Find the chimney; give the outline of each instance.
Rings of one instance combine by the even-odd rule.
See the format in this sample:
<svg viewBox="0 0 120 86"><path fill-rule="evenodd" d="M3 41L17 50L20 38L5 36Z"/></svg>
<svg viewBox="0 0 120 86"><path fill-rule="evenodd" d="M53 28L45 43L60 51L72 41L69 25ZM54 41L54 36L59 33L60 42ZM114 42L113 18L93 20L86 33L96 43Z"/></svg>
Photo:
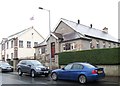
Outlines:
<svg viewBox="0 0 120 86"><path fill-rule="evenodd" d="M90 24L90 28L92 28L92 24Z"/></svg>
<svg viewBox="0 0 120 86"><path fill-rule="evenodd" d="M103 32L108 33L108 28L104 27L103 30Z"/></svg>
<svg viewBox="0 0 120 86"><path fill-rule="evenodd" d="M80 24L80 20L78 18L78 24Z"/></svg>

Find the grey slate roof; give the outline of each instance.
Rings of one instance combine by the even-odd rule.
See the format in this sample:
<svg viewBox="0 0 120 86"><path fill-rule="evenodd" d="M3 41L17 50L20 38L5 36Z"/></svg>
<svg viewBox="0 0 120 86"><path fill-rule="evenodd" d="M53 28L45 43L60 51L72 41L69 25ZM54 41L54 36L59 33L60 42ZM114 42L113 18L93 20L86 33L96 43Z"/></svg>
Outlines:
<svg viewBox="0 0 120 86"><path fill-rule="evenodd" d="M90 40L90 38L83 36L82 36L78 33L73 32L75 33L71 33L63 35L62 34L53 32L52 34L53 34L59 39L61 39L62 43L64 41L68 41L81 38L84 39Z"/></svg>
<svg viewBox="0 0 120 86"><path fill-rule="evenodd" d="M118 39L115 38L109 34L104 32L101 30L100 30L93 28L88 27L90 26L81 25L83 24L78 24L75 22L71 21L61 18L61 22L62 21L66 24L72 28L76 31L80 33L81 34L91 36L93 37L102 39L111 41L118 42Z"/></svg>

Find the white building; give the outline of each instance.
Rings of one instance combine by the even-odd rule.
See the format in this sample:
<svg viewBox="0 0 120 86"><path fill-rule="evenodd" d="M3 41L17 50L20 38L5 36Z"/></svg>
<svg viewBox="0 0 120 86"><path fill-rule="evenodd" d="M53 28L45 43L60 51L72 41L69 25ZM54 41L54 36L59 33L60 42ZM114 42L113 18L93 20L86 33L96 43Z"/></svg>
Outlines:
<svg viewBox="0 0 120 86"><path fill-rule="evenodd" d="M0 60L2 60L1 55L1 42L0 45Z"/></svg>
<svg viewBox="0 0 120 86"><path fill-rule="evenodd" d="M6 60L8 59L13 60L15 58L23 59L34 58L35 51L33 47L37 45L37 44L42 42L44 39L33 27L31 27L29 28L24 30L12 35L7 38L3 38L3 40L1 42L1 56L2 60Z"/></svg>

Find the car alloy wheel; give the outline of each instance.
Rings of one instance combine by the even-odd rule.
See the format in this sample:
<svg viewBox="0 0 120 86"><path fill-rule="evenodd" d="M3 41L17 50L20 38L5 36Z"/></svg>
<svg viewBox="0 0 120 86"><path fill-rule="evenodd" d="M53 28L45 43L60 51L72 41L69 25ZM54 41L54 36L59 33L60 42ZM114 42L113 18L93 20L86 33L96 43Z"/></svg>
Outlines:
<svg viewBox="0 0 120 86"><path fill-rule="evenodd" d="M19 76L22 76L23 73L22 73L21 69L18 69L18 72Z"/></svg>
<svg viewBox="0 0 120 86"><path fill-rule="evenodd" d="M31 72L31 77L34 78L35 76L35 71L33 69Z"/></svg>
<svg viewBox="0 0 120 86"><path fill-rule="evenodd" d="M52 73L51 77L52 79L52 80L56 81L57 79L57 74L56 73Z"/></svg>
<svg viewBox="0 0 120 86"><path fill-rule="evenodd" d="M87 82L86 76L84 75L80 75L79 77L79 81L82 85L83 84Z"/></svg>

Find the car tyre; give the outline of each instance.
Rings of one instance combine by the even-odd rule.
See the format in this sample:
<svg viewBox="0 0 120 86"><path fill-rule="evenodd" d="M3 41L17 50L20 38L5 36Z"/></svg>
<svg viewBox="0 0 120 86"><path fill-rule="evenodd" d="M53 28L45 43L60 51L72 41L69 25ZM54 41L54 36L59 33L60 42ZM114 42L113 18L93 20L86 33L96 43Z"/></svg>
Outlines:
<svg viewBox="0 0 120 86"><path fill-rule="evenodd" d="M35 71L33 70L31 70L31 77L34 78L35 78Z"/></svg>
<svg viewBox="0 0 120 86"><path fill-rule="evenodd" d="M85 75L80 75L78 79L81 84L85 84L87 81L87 79Z"/></svg>
<svg viewBox="0 0 120 86"><path fill-rule="evenodd" d="M52 73L51 76L52 80L56 81L58 78L57 74L56 73Z"/></svg>
<svg viewBox="0 0 120 86"><path fill-rule="evenodd" d="M21 69L18 69L18 72L19 76L22 76L23 72L22 73Z"/></svg>

